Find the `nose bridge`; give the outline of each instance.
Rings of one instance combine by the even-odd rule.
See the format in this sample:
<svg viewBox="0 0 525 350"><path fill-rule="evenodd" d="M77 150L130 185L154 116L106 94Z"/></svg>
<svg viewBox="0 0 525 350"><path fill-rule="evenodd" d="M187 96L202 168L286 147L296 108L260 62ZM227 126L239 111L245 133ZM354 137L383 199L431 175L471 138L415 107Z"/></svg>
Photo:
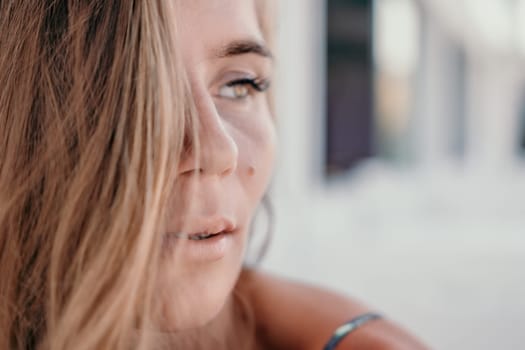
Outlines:
<svg viewBox="0 0 525 350"><path fill-rule="evenodd" d="M194 165L198 165L200 172L207 174L217 175L221 176L233 172L237 166L238 152L237 144L229 132L216 107L211 97L202 95L195 99L195 110L198 123L197 132L199 147L199 152L197 155L194 147L191 147L190 158L185 162L186 168L190 167L192 169L185 169L185 171L192 170L196 170Z"/></svg>

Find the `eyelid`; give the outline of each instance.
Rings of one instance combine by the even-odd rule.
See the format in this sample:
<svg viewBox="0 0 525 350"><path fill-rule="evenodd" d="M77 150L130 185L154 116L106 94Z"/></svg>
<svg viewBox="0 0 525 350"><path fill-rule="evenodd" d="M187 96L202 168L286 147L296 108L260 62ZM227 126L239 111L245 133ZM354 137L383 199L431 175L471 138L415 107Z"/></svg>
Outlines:
<svg viewBox="0 0 525 350"><path fill-rule="evenodd" d="M270 80L268 79L254 78L242 78L240 79L234 80L227 83L226 86L231 87L238 85L248 85L255 89L255 90L259 92L263 92L267 90L270 86Z"/></svg>
<svg viewBox="0 0 525 350"><path fill-rule="evenodd" d="M270 86L270 79L259 78L245 77L233 80L232 80L224 84L220 87L218 92L217 97L235 101L240 101L250 97L255 94L265 92ZM235 96L235 91L231 91L233 94L227 94L229 93L222 94L223 90L236 89L234 88L238 86L247 88L246 94L239 96Z"/></svg>

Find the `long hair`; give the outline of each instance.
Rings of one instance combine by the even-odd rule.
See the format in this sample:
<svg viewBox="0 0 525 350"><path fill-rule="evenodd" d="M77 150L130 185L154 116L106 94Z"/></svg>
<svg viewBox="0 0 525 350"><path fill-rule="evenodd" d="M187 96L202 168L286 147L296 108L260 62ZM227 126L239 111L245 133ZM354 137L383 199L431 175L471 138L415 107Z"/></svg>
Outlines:
<svg viewBox="0 0 525 350"><path fill-rule="evenodd" d="M150 348L148 337L138 334L130 345L130 330L151 328L149 315L154 313L154 291L159 261L161 223L169 194L176 179L176 169L189 140L198 153L197 124L191 97L175 43L177 34L171 1L153 0L61 0L33 1L0 1L0 349L109 349ZM260 14L266 11L265 0L257 2Z"/></svg>
<svg viewBox="0 0 525 350"><path fill-rule="evenodd" d="M0 307L0 348L31 349L117 349L126 347L130 329L147 326L156 271L158 226L174 175L191 115L184 103L188 98L177 53L172 46L174 30L167 1L104 1L57 0L53 1L0 1ZM139 338L137 348L143 343Z"/></svg>

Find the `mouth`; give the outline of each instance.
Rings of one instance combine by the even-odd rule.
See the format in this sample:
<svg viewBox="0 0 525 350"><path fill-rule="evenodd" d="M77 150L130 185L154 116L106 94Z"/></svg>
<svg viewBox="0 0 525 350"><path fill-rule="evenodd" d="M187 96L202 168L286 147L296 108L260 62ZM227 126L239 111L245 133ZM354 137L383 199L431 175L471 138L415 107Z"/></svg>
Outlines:
<svg viewBox="0 0 525 350"><path fill-rule="evenodd" d="M223 216L215 216L199 220L191 220L192 224L191 227L187 227L182 230L178 230L168 234L171 236L180 239L185 239L193 241L199 241L208 240L218 236L233 232L237 228L233 221Z"/></svg>
<svg viewBox="0 0 525 350"><path fill-rule="evenodd" d="M223 235L234 232L232 231L228 231L224 230L216 233L199 233L191 234L179 233L175 233L171 234L174 238L181 239L185 239L193 241L200 241L207 240Z"/></svg>
<svg viewBox="0 0 525 350"><path fill-rule="evenodd" d="M176 230L166 233L164 241L168 252L178 246L183 248L179 252L189 260L202 262L219 260L229 253L237 246L238 236L236 233L238 229L233 220L230 220L224 217L215 217L191 220L191 225L180 230Z"/></svg>

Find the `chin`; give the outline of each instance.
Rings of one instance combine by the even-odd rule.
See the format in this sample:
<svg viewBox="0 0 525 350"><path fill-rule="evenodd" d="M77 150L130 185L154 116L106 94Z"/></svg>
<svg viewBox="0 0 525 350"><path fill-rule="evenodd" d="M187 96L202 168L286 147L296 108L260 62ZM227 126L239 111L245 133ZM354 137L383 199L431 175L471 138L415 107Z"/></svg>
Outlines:
<svg viewBox="0 0 525 350"><path fill-rule="evenodd" d="M227 291L218 295L207 295L200 298L196 298L194 297L188 300L187 304L182 308L177 305L173 305L172 313L177 313L172 316L172 322L169 326L171 331L182 331L200 328L205 326L214 320L220 313L227 301L231 291Z"/></svg>
<svg viewBox="0 0 525 350"><path fill-rule="evenodd" d="M245 253L245 235L239 232L235 239L228 253L220 259L212 262L196 263L185 261L167 260L163 268L163 277L159 282L159 300L162 306L161 311L161 318L158 325L161 330L167 332L177 332L195 329L206 326L220 315L231 295L240 274Z"/></svg>
<svg viewBox="0 0 525 350"><path fill-rule="evenodd" d="M169 288L168 292L164 293L162 313L162 320L159 325L162 331L169 332L176 332L190 330L206 326L215 319L221 312L232 294L233 289L239 276L242 264L242 259L234 264L228 259L221 264L216 264L213 266L202 270L198 269L188 272L187 278L178 278L173 288Z"/></svg>

